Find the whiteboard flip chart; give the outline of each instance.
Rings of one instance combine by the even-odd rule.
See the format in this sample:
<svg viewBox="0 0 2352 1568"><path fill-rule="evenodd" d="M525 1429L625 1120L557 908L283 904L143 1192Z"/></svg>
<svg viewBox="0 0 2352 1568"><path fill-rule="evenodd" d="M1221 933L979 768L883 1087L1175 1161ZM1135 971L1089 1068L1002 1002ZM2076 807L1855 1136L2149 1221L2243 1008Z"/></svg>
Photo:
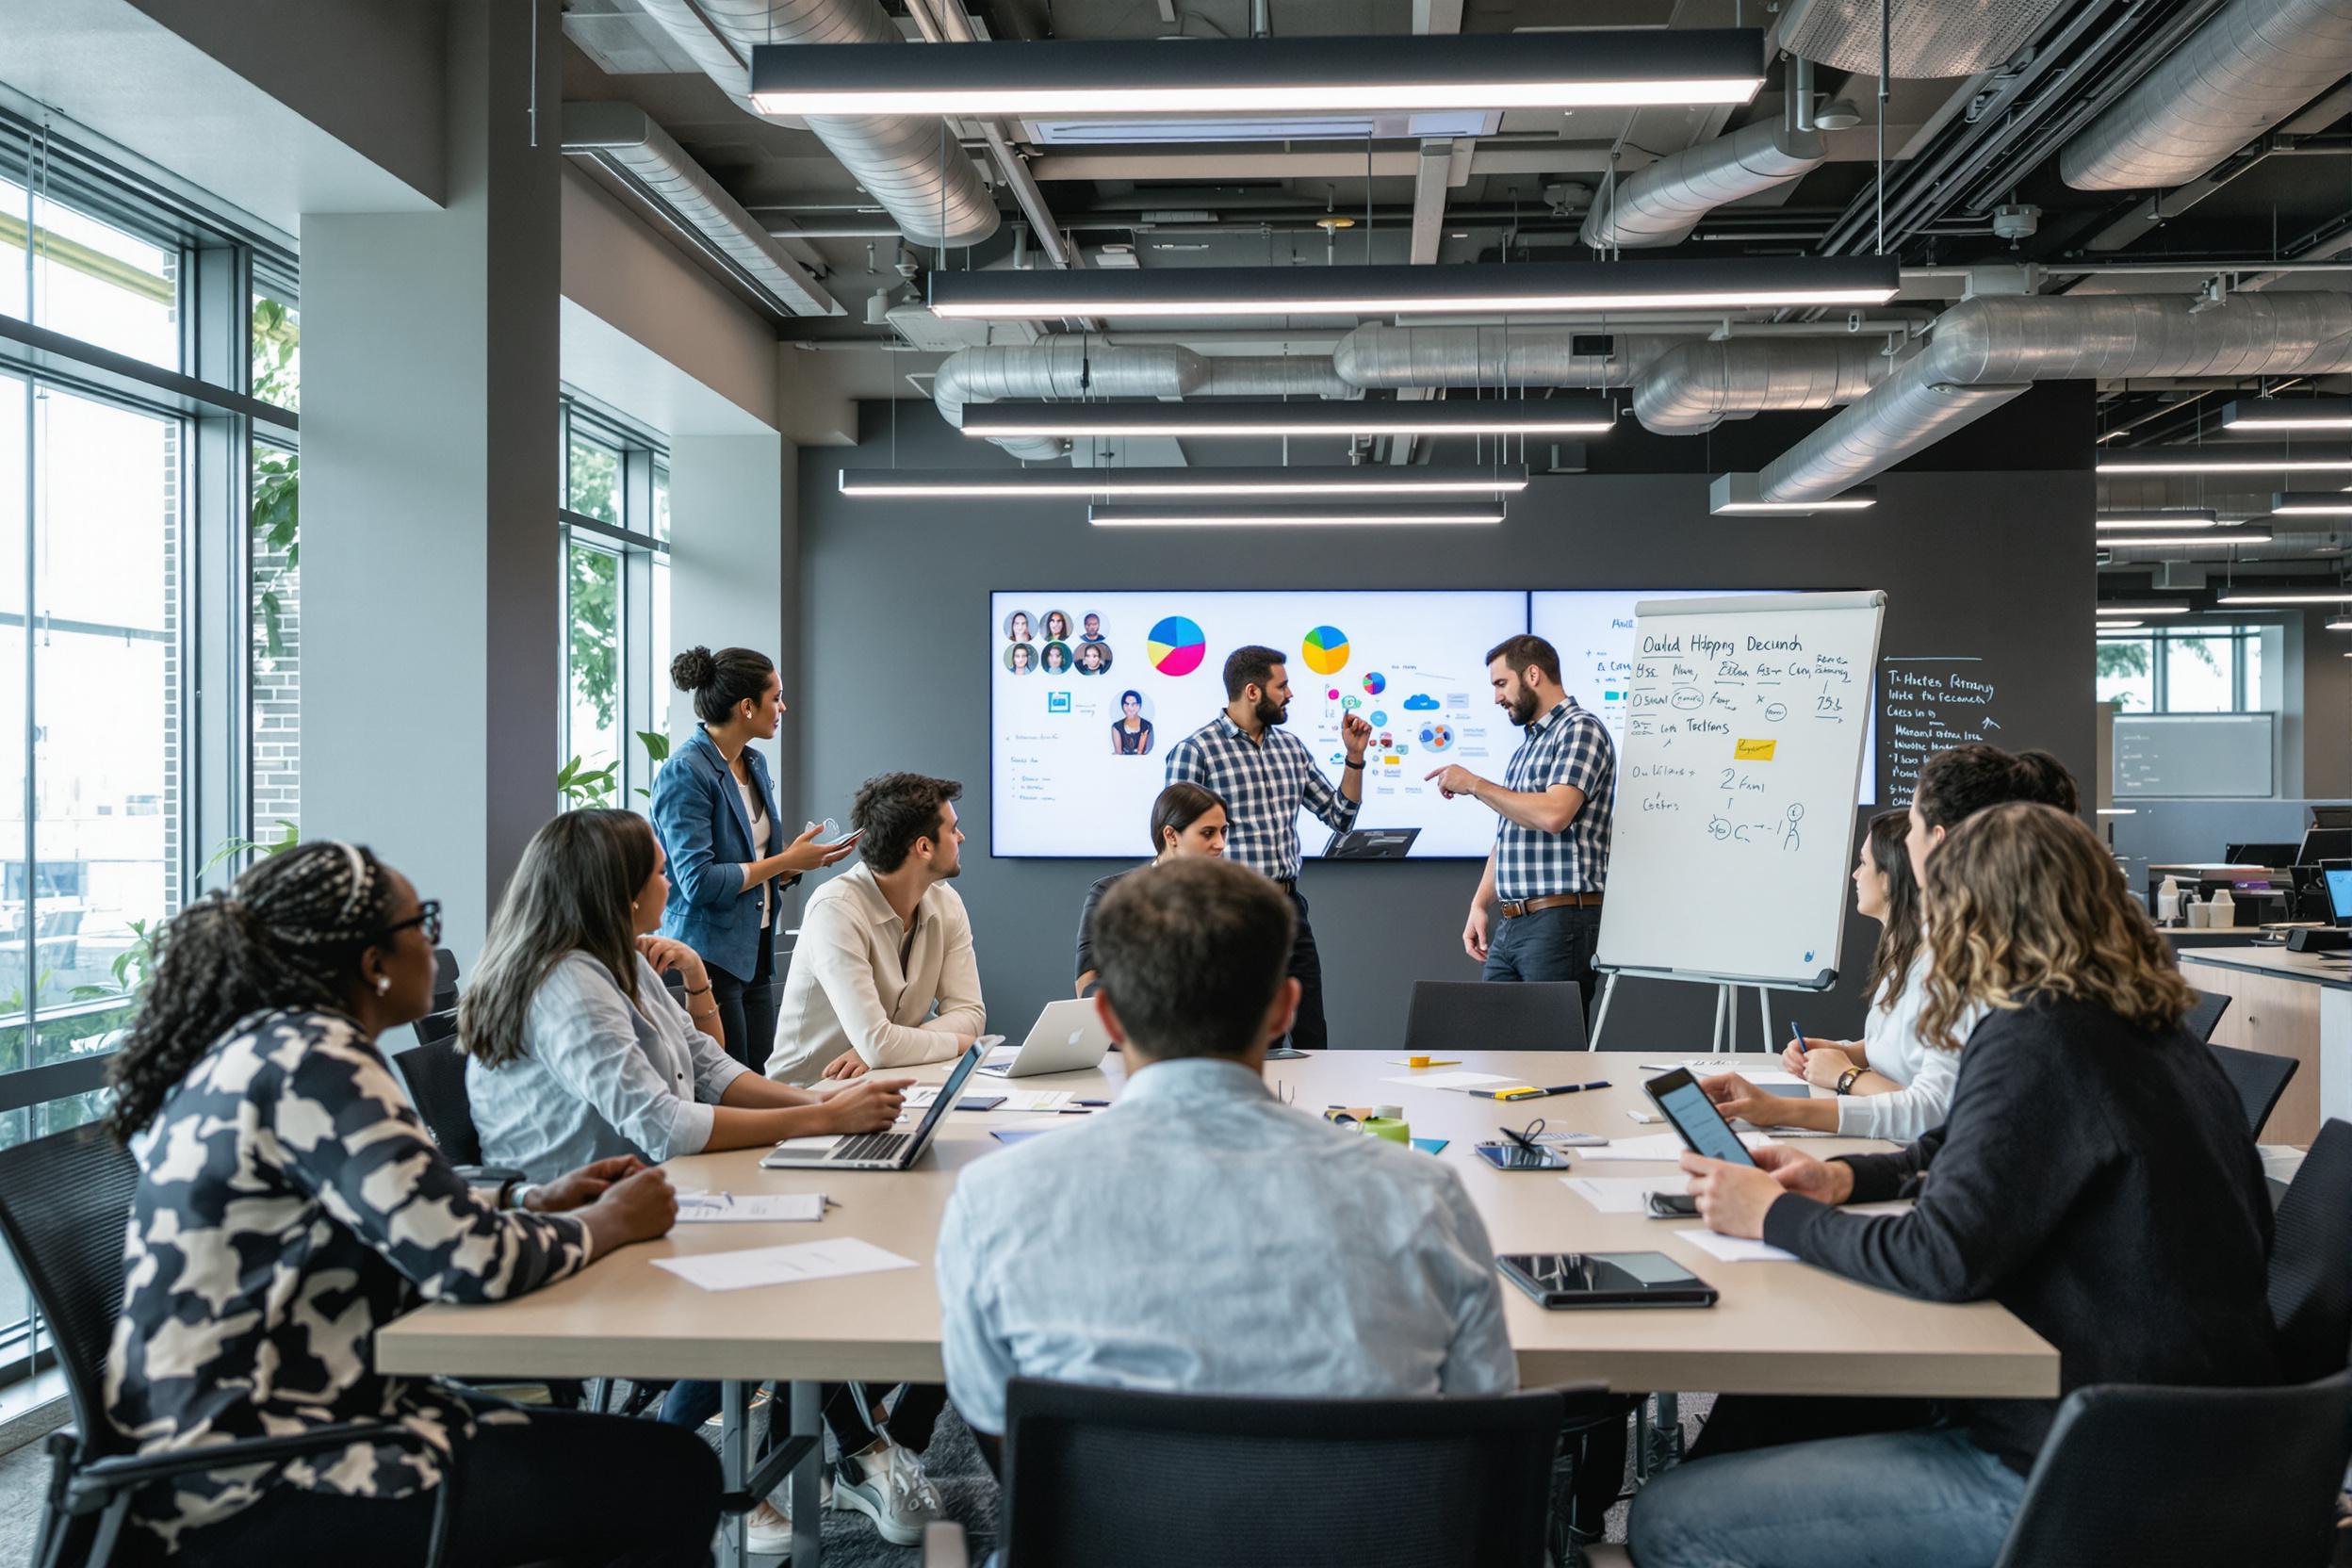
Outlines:
<svg viewBox="0 0 2352 1568"><path fill-rule="evenodd" d="M1600 969L1821 990L1836 980L1885 594L1872 592L1643 601L1639 605L1611 848L1596 960Z"/></svg>

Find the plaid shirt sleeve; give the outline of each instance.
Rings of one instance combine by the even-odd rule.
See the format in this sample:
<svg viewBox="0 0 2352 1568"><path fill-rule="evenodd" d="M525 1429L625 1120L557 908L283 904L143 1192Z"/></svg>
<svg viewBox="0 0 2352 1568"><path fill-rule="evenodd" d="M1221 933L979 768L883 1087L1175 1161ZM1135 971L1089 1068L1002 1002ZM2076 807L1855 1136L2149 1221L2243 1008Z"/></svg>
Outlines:
<svg viewBox="0 0 2352 1568"><path fill-rule="evenodd" d="M1209 773L1205 752L1196 732L1186 737L1170 749L1167 757L1164 783L1189 782L1208 786Z"/></svg>
<svg viewBox="0 0 2352 1568"><path fill-rule="evenodd" d="M1564 785L1578 789L1589 800L1604 786L1609 748L1606 728L1596 717L1584 712L1575 716L1570 735L1555 754L1544 788Z"/></svg>
<svg viewBox="0 0 2352 1568"><path fill-rule="evenodd" d="M1345 832L1352 826L1360 811L1361 802L1349 800L1333 786L1311 757L1302 758L1303 769L1301 801L1304 808L1336 832Z"/></svg>

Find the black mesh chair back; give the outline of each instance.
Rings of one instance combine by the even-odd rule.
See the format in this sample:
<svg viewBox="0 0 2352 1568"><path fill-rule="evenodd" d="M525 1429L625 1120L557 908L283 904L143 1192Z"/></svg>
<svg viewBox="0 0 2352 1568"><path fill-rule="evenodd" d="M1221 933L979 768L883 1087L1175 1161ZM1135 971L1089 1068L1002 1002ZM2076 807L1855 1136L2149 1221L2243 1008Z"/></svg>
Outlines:
<svg viewBox="0 0 2352 1568"><path fill-rule="evenodd" d="M2129 1564L2132 1568L2211 1568L2216 1564L2261 1564L2264 1568L2318 1568L2331 1560L2335 1506L2351 1444L2352 1372L2315 1382L2254 1390L2106 1385L2077 1390L2061 1408L1995 1568L2082 1568L2087 1564Z"/></svg>
<svg viewBox="0 0 2352 1568"><path fill-rule="evenodd" d="M1580 988L1573 982L1499 983L1415 981L1409 1007L1404 1048L1413 1052L1587 1050L1586 1021Z"/></svg>
<svg viewBox="0 0 2352 1568"><path fill-rule="evenodd" d="M2197 1003L2183 1020L2183 1025L2198 1039L2210 1042L2213 1031L2228 1009L2232 999L2227 994L2198 990Z"/></svg>
<svg viewBox="0 0 2352 1568"><path fill-rule="evenodd" d="M2352 1344L2352 1123L2332 1119L2324 1124L2277 1210L2268 1276L2271 1309L2278 1329L2281 1377L2295 1381L2314 1380L2344 1369Z"/></svg>
<svg viewBox="0 0 2352 1568"><path fill-rule="evenodd" d="M2235 1090L2244 1110L2250 1135L2259 1140L2263 1126L2300 1064L2294 1058L2214 1045L2210 1048Z"/></svg>
<svg viewBox="0 0 2352 1568"><path fill-rule="evenodd" d="M122 1451L104 1417L103 1367L122 1298L125 1230L139 1175L137 1160L102 1126L93 1123L0 1151L0 1232L57 1348L84 1455Z"/></svg>
<svg viewBox="0 0 2352 1568"><path fill-rule="evenodd" d="M433 1010L437 1013L453 1009L456 1005L459 989L459 966L453 952L445 948L435 948L436 975L433 998Z"/></svg>
<svg viewBox="0 0 2352 1568"><path fill-rule="evenodd" d="M1358 1568L1536 1568L1544 1562L1553 1458L1572 1396L1554 1390L1491 1398L1293 1399L1141 1393L1016 1378L1007 1388L1003 1538L1008 1568L1291 1568L1309 1563L1347 1563ZM1591 1403L1598 1391L1577 1391L1575 1398Z"/></svg>
<svg viewBox="0 0 2352 1568"><path fill-rule="evenodd" d="M443 1033L437 1021L446 1015L433 1015L415 1025L421 1043L396 1054L393 1060L407 1084L416 1109L442 1152L453 1165L480 1165L482 1156L466 1086L466 1056L455 1043L453 1012ZM428 1036L427 1025L434 1025L435 1033Z"/></svg>

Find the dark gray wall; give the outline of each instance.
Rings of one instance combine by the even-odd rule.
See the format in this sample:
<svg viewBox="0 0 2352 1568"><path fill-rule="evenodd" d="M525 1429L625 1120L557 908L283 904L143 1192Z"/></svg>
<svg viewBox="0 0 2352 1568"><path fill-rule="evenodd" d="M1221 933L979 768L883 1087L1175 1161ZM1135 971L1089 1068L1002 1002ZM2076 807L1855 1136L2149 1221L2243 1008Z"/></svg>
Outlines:
<svg viewBox="0 0 2352 1568"><path fill-rule="evenodd" d="M904 767L965 780L966 871L956 886L972 913L992 1027L1019 1035L1045 1001L1070 994L1074 923L1087 884L1124 862L988 858L987 595L1045 582L1132 590L1164 584L1348 589L1704 587L1772 589L1884 588L1891 596L1883 642L1886 656L1977 655L1998 689L1996 743L2049 747L2087 781L2093 751L2093 484L2088 471L1899 473L1881 479L1879 507L1855 518L1718 519L1708 516L1705 473L1538 478L1501 528L1456 531L1101 532L1086 525L1084 502L848 501L836 493L837 468L890 462L888 426L870 406L861 449L804 453L801 471L802 688L793 705L806 813L842 817L858 780ZM1367 1049L1398 1045L1413 980L1476 978L1459 936L1478 870L1473 861L1309 865L1302 879L1323 956L1333 1043ZM1706 988L1627 981L1609 1024L1611 1045L1704 1048L1715 1000ZM1850 919L1839 988L1829 999L1774 998L1783 1032L1791 1011L1816 1035L1854 1032L1875 925ZM926 410L901 409L897 454L906 467L984 465L998 454L946 433ZM2070 400L2056 405L2075 453L2088 449L2088 418ZM2016 449L2022 463L2050 420L2045 408ZM1745 1038L1756 1043L1752 994Z"/></svg>

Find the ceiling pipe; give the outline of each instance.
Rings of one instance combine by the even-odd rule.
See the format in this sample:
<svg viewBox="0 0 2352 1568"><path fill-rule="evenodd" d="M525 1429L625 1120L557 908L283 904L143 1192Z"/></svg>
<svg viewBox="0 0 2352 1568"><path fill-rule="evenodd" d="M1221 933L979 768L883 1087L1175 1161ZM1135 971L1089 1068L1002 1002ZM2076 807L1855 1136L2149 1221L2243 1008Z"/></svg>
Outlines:
<svg viewBox="0 0 2352 1568"><path fill-rule="evenodd" d="M1775 501L1821 500L1884 471L2041 382L2172 376L2253 377L2352 370L2352 296L2333 292L2236 294L2215 308L2192 296L2090 296L1984 297L1963 302L1942 315L1927 346L1873 389L1766 466L1759 475L1760 495Z"/></svg>
<svg viewBox="0 0 2352 1568"><path fill-rule="evenodd" d="M1033 229L1040 248L1057 270L1083 266L1080 255L1062 232L1043 194L1022 157L1013 149L1000 121L989 119L977 122L994 162ZM980 41L960 0L906 0L910 15L930 42L973 43Z"/></svg>
<svg viewBox="0 0 2352 1568"><path fill-rule="evenodd" d="M1596 250L1646 248L1678 244L1689 238L1697 224L1717 207L1781 187L1806 174L1825 162L1826 150L1819 132L1772 122L1758 122L1652 163L1611 186L1604 184L1594 196L1579 233L1583 243Z"/></svg>
<svg viewBox="0 0 2352 1568"><path fill-rule="evenodd" d="M1356 388L1479 387L1501 391L1527 385L1592 388L1628 385L1644 368L1677 341L1662 335L1559 327L1451 326L1390 326L1377 323L1361 326L1345 335L1333 351L1333 366L1340 380ZM1577 339L1607 338L1609 352L1578 351Z"/></svg>
<svg viewBox="0 0 2352 1568"><path fill-rule="evenodd" d="M805 122L877 204L891 215L908 240L929 246L971 246L989 237L1000 224L1000 216L977 169L939 118L811 116ZM751 44L902 43L902 36L876 0L635 0L638 8L656 21L739 106L767 122L748 97Z"/></svg>
<svg viewBox="0 0 2352 1568"><path fill-rule="evenodd" d="M2129 190L2181 185L2201 177L2328 89L2352 69L2352 0L2231 0L2179 48L2061 148L2058 170L2066 186L2085 190Z"/></svg>
<svg viewBox="0 0 2352 1568"><path fill-rule="evenodd" d="M1761 411L1832 407L1854 402L1889 373L1891 365L1879 340L1825 338L1703 340L1679 344L1650 363L1634 386L1633 409L1642 427L1655 433L1699 433L1711 430L1723 420L1747 418Z"/></svg>
<svg viewBox="0 0 2352 1568"><path fill-rule="evenodd" d="M1135 398L1177 399L1188 396L1351 398L1360 394L1334 375L1331 359L1321 355L1242 355L1208 357L1178 345L1109 346L1090 335L1060 335L1031 344L978 347L957 351L941 362L933 384L934 403L949 425L961 429L964 406L974 401ZM1069 451L1069 442L1049 436L991 438L1009 454L1025 459L1054 459Z"/></svg>

